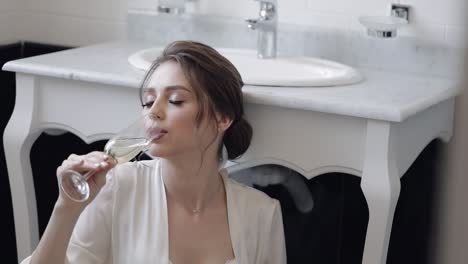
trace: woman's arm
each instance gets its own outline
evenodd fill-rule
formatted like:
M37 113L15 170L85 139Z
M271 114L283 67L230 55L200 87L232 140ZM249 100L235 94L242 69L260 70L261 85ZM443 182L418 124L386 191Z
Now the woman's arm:
M57 263L64 264L66 259L65 255L72 233L76 223L81 213L81 209L73 208L67 208L67 206L57 202L55 206L47 227L38 245L31 258L31 264L49 263L52 264Z
M84 156L72 155L66 160L62 164L57 170L57 176L60 181L60 176L63 171L70 169L77 171L84 172L92 170L96 172L87 180L90 187L90 198L85 202L80 203L71 200L60 190L58 198L46 229L36 249L30 259L30 264L40 264L44 263L51 264L62 264L67 263L66 254L72 235L79 218L82 213L95 198L105 184L106 180L106 173L115 166L114 162L100 152L94 152Z

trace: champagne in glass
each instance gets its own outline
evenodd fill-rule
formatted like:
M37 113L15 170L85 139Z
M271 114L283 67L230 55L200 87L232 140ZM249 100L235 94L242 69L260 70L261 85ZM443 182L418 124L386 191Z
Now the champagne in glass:
M130 161L146 148L149 142L144 138L134 138L128 139L129 138L125 139L109 140L105 147L105 153L114 158L118 164L123 163Z
M107 142L104 148L104 153L112 157L117 164L128 162L149 146L152 140L151 136L152 122L148 116L143 116L135 122L131 124L126 128L115 135ZM89 198L90 192L89 186L87 181L89 177L93 175L96 172L92 170L84 174L71 170L64 170L59 177L60 180L59 185L67 196L74 201L81 202L85 201Z

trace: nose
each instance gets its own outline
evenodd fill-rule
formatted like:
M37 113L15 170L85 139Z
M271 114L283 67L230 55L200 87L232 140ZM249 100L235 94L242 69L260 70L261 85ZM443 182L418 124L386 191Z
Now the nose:
M153 104L149 110L149 114L148 112L149 117L153 120L160 120L164 118L164 113L162 107L158 102L158 100L156 100Z
M160 119L160 115L156 114L152 112L151 111L148 115L151 120L158 120Z

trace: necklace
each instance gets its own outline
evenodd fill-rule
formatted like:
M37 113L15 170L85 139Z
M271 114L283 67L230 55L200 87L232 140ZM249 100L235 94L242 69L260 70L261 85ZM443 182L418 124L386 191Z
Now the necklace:
M214 198L221 188L222 183L222 179L219 179L219 181L215 191L212 193L206 201L204 206L194 207L193 206L187 211L189 211L194 215L199 215L206 207L208 203L209 202ZM184 203L179 201L173 197L174 200L181 205L186 208L189 207L184 204ZM162 177L162 163L160 160L159 168L161 177Z
M210 195L209 199L206 200L205 205L205 206L196 207L192 207L191 210L194 215L198 215L203 211L201 210L206 209L206 207L211 200L214 199L214 198L221 188L220 188L222 180L220 178L218 185L216 189L213 193L214 194Z

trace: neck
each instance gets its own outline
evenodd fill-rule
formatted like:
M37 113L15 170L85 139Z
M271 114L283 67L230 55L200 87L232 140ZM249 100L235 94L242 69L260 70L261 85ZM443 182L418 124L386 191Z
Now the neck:
M218 170L218 162L214 159L206 159L202 162L199 160L193 162L170 160L172 159L162 159L160 165L162 175L166 190L166 194L169 199L182 204L186 209L195 213L200 213L196 210L203 210L220 192L220 188L223 187L221 177Z

